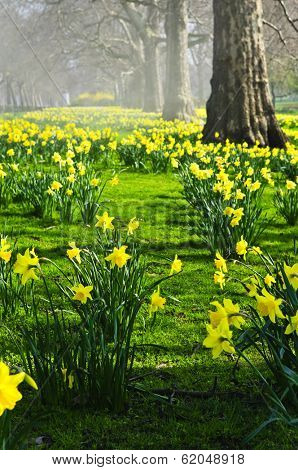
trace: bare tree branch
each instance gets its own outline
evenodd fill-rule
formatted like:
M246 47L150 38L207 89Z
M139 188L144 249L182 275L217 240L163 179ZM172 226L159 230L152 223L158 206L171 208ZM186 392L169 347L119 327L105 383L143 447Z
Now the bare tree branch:
M272 23L264 19L263 20L263 24L267 25L268 26L272 29L276 31L278 34L280 39L285 46L287 45L285 40L280 29Z
M295 23L298 22L298 19L292 19L289 14L285 4L283 0L276 0L278 3L282 8L286 18L287 18L288 21L292 26L295 30L297 32L298 32L298 28Z

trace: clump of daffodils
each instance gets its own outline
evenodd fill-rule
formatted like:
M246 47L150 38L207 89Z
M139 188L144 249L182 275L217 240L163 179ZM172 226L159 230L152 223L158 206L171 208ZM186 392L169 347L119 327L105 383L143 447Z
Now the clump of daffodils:
M206 326L207 330L207 336L202 343L206 348L211 349L213 358L217 358L223 353L230 355L236 355L246 361L257 375L266 391L266 395L269 399L269 408L275 408L285 420L289 417L288 404L297 403L297 386L292 379L296 374L297 366L298 326L298 263L276 262L268 255L264 255L261 249L255 246L251 248L242 236L237 243L235 249L238 259L234 260L235 264L240 263L249 272L249 276L242 280L237 277L234 281L241 283L250 300L250 305L243 308L237 303L226 297L222 301L216 300L210 303L215 309L209 310L210 323ZM216 276L220 276L223 285L228 269L228 262L217 252L214 262L217 270L214 279L218 283ZM249 253L259 257L263 268L262 272L258 272L255 267L250 266L246 258ZM231 273L229 278L234 279ZM253 354L249 355L250 350Z

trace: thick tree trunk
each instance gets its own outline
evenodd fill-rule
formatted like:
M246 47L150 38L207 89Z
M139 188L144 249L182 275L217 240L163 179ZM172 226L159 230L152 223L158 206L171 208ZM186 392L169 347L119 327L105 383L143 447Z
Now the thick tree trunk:
M263 36L262 11L262 5L261 0L213 0L214 18L214 40L213 77L211 81L212 92L207 104L207 120L204 130L204 141L213 141L215 132L219 133L221 141L227 138L236 142L246 142L252 145L258 140L262 146L268 145L272 147L284 147L286 139L276 119L270 94Z
M159 112L161 109L161 82L159 68L159 55L158 44L153 38L149 37L143 41L144 47L144 101L143 110L147 112Z
M166 24L165 22L167 41L167 53L165 89L165 100L163 112L164 119L170 120L177 119L190 121L195 114L191 94L191 89L188 60L187 61L188 41L188 33L187 29L188 23L188 11L187 13L188 0L168 0L167 5Z

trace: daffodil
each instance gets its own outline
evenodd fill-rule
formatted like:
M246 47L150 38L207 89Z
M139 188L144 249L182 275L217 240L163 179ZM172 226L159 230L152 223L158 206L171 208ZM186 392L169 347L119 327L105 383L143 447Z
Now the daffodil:
M290 317L289 321L289 325L287 327L285 331L285 334L293 334L291 333L295 332L297 336L298 334L298 311L297 311L295 316Z
M81 284L77 285L79 286L75 286L70 289L75 293L75 294L73 298L72 299L80 302L85 305L88 299L92 300L92 297L90 293L93 289L93 286L84 286Z
M289 282L294 289L298 289L298 262L291 267L284 264L284 270Z
M126 265L127 261L132 257L126 253L127 246L124 245L119 248L114 247L113 252L105 258L105 259L111 263L111 268L114 268L116 264L119 268L121 268Z
M18 385L25 380L28 384L36 390L38 389L36 382L26 373L22 372L12 375L11 374L8 366L2 362L0 362L0 415L1 417L5 410L11 410L15 408L16 402L21 400L22 396L18 389Z
M203 341L203 345L207 348L212 349L212 355L214 359L216 358L224 351L230 354L235 353L235 350L231 343L232 335L232 331L230 331L229 326L227 319L223 319L217 327L213 329L212 325L207 325L206 327L208 335Z
M15 154L14 149L10 149L8 150L7 150L6 154L9 156L14 156Z
M11 164L10 165L11 169L16 172L19 172L19 164L13 163Z
M182 269L182 261L179 259L177 254L176 254L171 266L170 275L173 275L175 273L179 273Z
M73 174L71 174L66 178L69 183L74 183L76 180L75 175Z
M241 236L241 238L239 242L237 242L236 247L236 253L239 255L244 257L245 260L246 256L248 244L243 238L243 236Z
M134 216L129 222L127 226L128 235L132 235L136 229L137 230L139 227L139 221Z
M261 187L261 183L259 181L255 181L254 183L250 185L249 189L251 192L256 191Z
M272 275L268 274L267 274L264 279L264 283L270 288L271 288L272 284L277 282L276 281L275 279Z
M52 159L55 163L59 163L61 160L62 159L60 154L58 152L54 152L53 157L52 155Z
M257 297L258 293L259 281L254 277L249 280L251 280L251 284L245 284L245 286L248 290L248 296L251 297Z
M227 273L228 272L227 267L226 261L221 255L218 250L216 253L216 257L214 260L214 262L216 269L220 270L225 273Z
M61 189L62 185L61 183L57 181L53 181L51 185L51 190L54 191L59 191Z
M33 248L30 252L28 248L23 255L17 253L17 259L14 265L14 272L21 275L21 282L24 286L29 279L35 280L39 279L38 278L35 272L36 269L39 265L39 259L36 255Z
M234 211L234 208L228 206L224 209L224 213L223 211L224 215L230 216L229 217L233 215Z
M151 297L151 302L149 308L149 313L153 313L159 310L160 309L164 309L166 301L166 300L164 297L160 296L160 289L158 285L158 289L155 291L153 293Z
M98 187L100 183L100 180L97 178L92 178L90 182L90 185L94 187Z
M287 180L286 182L286 186L288 190L294 190L296 187L296 183L290 180Z
M67 250L67 255L71 260L75 258L78 263L80 264L81 262L81 258L80 256L81 250L77 247L75 242L71 242L69 243L70 249Z
M117 141L112 141L114 142L109 142L108 147L112 150L116 150L117 146Z
M10 261L12 252L11 252L10 248L10 244L8 243L7 242L6 238L2 239L1 238L0 247L0 259L4 260L5 263L7 263Z
M175 158L171 158L171 166L174 168L178 168L179 166L179 161Z
M38 390L38 387L35 381L31 376L26 373L25 374L24 381L30 386L34 389L37 390Z
M239 200L243 200L245 198L245 194L239 189L237 189L236 194L236 199Z
M24 371L14 375L10 375L10 371L8 366L2 362L0 362L0 417L6 409L11 410L15 407L17 401L21 400L22 396L17 387L23 381L25 377Z
M118 176L117 175L115 176L110 180L110 184L111 186L115 186L119 184L120 181Z
M70 374L68 376L68 388L71 389L72 389L74 384L75 378L72 372L70 372ZM67 368L61 368L61 370L63 378L63 382L66 383L67 381L67 372L68 372Z
M102 216L95 215L98 221L95 226L97 227L101 227L105 233L106 230L113 230L114 228L114 224L113 226L112 222L114 219L114 217L110 217L107 211L105 211Z
M242 325L245 321L243 317L240 313L240 308L238 304L234 304L230 299L223 299L223 305L216 301L211 302L211 305L214 305L216 307L216 311L209 311L211 324L213 327L217 327L225 317L228 321L229 325L232 325L240 329Z
M272 295L264 288L262 290L262 296L258 295L256 296L257 302L257 311L262 317L269 316L270 320L274 323L276 322L276 317L281 318L285 318L281 310L280 311L280 306L284 300L280 299L277 299Z
M71 389L72 389L74 384L75 378L73 374L74 373L70 373L68 377L68 388Z
M225 284L225 274L221 271L216 271L214 274L214 282L215 284L219 284L222 290Z
M263 254L262 253L262 252L261 248L257 246L253 246L251 249L252 254L259 255Z
M61 368L61 372L63 377L63 382L66 383L67 375L67 368Z

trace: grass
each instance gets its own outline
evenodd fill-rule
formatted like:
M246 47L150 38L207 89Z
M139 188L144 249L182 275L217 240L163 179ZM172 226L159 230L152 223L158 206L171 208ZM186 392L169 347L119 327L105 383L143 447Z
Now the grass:
M296 113L297 115L298 103L297 101L286 101L278 100L275 107L276 111L277 112L291 114L295 115Z
M108 200L106 206L111 214L126 220L135 216L142 220L138 236L150 254L173 259L176 252L183 261L184 269L181 274L163 285L162 294L168 298L166 312L159 313L155 324L152 328L145 312L140 316L134 335L134 342L138 345L147 345L137 349L134 374L141 376L148 373L147 377L139 378L138 382L149 389L169 387L190 390L208 391L217 379L217 392L214 397L206 399L190 398L174 398L173 403L164 403L155 399L149 394L131 390L126 412L120 415L113 415L107 412L97 412L93 409L66 408L44 409L35 403L31 406L30 395L26 395L15 411L17 421L26 413L22 423L34 423L30 433L30 446L34 448L36 437L44 435L49 436L48 448L59 449L239 449L247 448L262 449L293 449L297 447L298 439L296 432L279 424L272 425L247 445L243 444L243 438L266 418L268 414L254 383L255 378L242 362L236 380L233 376L234 361L223 356L213 362L210 352L202 348L209 303L221 294L213 283L213 262L200 240L189 231L189 221L193 214L181 194L181 185L173 175L138 174L127 171L121 174L121 184L116 187L109 187L105 195ZM64 226L52 221L44 222L28 213L24 213L19 205L11 205L8 210L0 212L0 229L8 234L13 231L21 249L34 245L39 255L48 257L57 262L63 263L68 242L75 240L80 247L92 243L94 230L79 224ZM259 245L280 258L293 253L293 239L296 228L290 228L276 216L271 194L267 192L263 200L269 217L276 217L263 235ZM12 359L16 353L7 334L3 330L0 345L0 356ZM237 286L231 284L227 289L227 294L242 301L243 297ZM165 270L170 263L165 260Z

